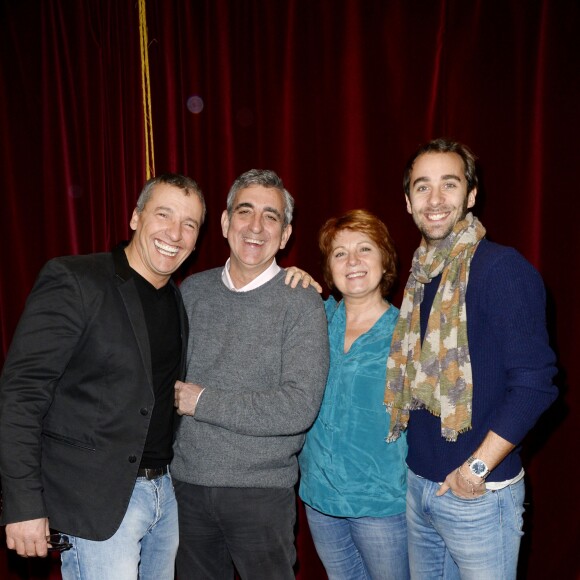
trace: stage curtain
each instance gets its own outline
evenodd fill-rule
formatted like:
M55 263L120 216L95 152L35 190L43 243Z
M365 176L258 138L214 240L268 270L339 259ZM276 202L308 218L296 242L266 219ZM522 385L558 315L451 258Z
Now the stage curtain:
M329 217L356 207L366 207L386 221L399 250L401 283L392 301L398 305L419 235L405 209L401 181L404 162L419 144L438 135L465 141L479 157L482 184L475 210L494 241L514 246L538 268L546 282L551 338L559 357L561 397L528 438L526 453L528 499L520 578L578 578L579 506L575 491L579 473L573 450L578 439L580 370L575 361L580 312L576 303L574 255L578 252L577 184L580 86L580 53L577 40L580 6L577 0L439 0L146 0L156 171L180 171L197 179L207 198L208 220L194 256L177 276L222 264L229 253L218 224L229 186L238 174L253 167L276 169L296 199L294 233L280 263L301 265L321 279L316 240L319 226ZM0 269L0 361L1 365L28 293L43 262L57 255L105 251L129 235L128 222L145 175L138 12L135 0L0 0L0 177L2 265ZM304 580L324 577L299 509L298 577ZM0 577L17 578L17 564L0 549ZM59 576L53 572L29 572L30 577Z

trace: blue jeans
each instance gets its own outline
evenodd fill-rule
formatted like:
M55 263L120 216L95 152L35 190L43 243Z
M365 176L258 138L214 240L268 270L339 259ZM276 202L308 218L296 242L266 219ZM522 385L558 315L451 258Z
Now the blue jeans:
M175 558L178 546L178 520L176 500L170 473L155 479L137 478L127 511L118 530L112 537L104 541L95 541L69 536L73 547L61 554L61 571L63 580L164 580L173 580Z
M407 518L411 575L413 579L476 580L516 580L518 555L522 533L525 488L523 479L516 483L498 491L488 491L482 496L472 499L459 498L450 491L439 497L434 496L439 488L438 483L419 477L409 469L407 495Z
M327 516L305 504L305 509L311 534L318 554L326 570L329 580L407 580L409 576L409 566L407 550L407 537L405 513L384 517L363 517L355 518Z

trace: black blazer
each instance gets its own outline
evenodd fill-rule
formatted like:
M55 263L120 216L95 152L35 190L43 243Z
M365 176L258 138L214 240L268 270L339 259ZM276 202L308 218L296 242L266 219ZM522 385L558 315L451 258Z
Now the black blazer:
M120 525L131 496L146 439L154 398L149 340L141 302L122 248L110 253L55 258L45 265L30 295L10 348L0 381L0 469L4 501L1 524L48 516L51 527L69 534L93 540L103 540L112 536ZM187 318L179 291L171 281L179 306L182 343L182 378L184 374L187 343Z

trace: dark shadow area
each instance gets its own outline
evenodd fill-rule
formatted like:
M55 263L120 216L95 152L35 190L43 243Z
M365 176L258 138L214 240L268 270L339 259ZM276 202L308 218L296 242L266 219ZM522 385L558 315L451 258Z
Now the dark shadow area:
M569 388L566 370L557 363L558 372L553 383L558 387L559 393L558 397L552 405L540 418L537 423L524 440L521 454L523 465L526 470L534 458L542 449L568 416L570 411L566 399ZM535 578L541 579L529 565L536 526L535 501L541 501L535 491L533 481L526 474L526 491L524 521L524 534L521 545L518 566L518 578L531 580ZM557 311L554 299L550 291L546 288L546 313L548 333L550 338L550 344L556 355L556 361L560 360L557 336ZM574 580L578 578L577 572L570 570L570 575L565 577L559 574L558 578L562 580L566 579Z

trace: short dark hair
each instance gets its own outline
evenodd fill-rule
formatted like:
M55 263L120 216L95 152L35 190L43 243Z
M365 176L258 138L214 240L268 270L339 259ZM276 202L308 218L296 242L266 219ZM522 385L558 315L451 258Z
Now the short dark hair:
M438 138L423 145L414 153L407 163L404 171L403 182L403 186L406 196L410 196L410 182L412 170L415 162L417 158L425 154L434 153L456 153L462 158L464 166L464 173L467 183L467 193L471 192L478 184L478 179L476 171L476 157L468 147L458 142L442 138Z
M382 260L382 267L385 271L380 283L380 289L382 297L387 297L397 278L397 256L393 241L385 224L375 215L365 209L354 209L339 217L335 217L328 219L319 231L319 247L322 257L322 263L323 275L326 283L331 290L335 289L330 266L330 260L332 253L332 244L338 233L344 230L351 230L365 234L378 246Z
M202 205L201 226L205 220L206 212L206 206L203 194L197 183L192 179L184 175L173 173L165 173L148 180L145 184L141 192L137 201L136 208L137 213L141 213L151 196L156 185L161 184L167 184L183 190L185 195L196 195L199 199Z

